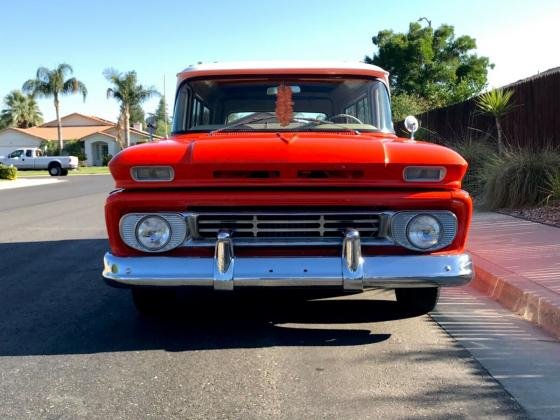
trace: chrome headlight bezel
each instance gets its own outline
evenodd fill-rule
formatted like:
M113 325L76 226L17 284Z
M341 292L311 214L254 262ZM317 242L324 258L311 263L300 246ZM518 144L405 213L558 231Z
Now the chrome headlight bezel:
M452 211L436 210L427 210L423 211L403 211L395 213L391 219L391 236L395 243L408 249L421 252L429 252L439 250L451 245L456 236L458 224L456 215ZM409 225L414 219L421 216L429 216L435 219L439 225L440 229L439 238L438 242L432 246L425 248L418 247L409 239Z
M132 248L143 252L156 253L168 251L177 247L184 243L189 234L188 228L185 218L181 214L173 213L128 213L121 217L119 225L119 230L121 238L125 244ZM151 217L158 217L165 221L169 227L170 231L170 235L169 239L163 246L156 248L149 248L144 246L138 238L138 229L141 223Z

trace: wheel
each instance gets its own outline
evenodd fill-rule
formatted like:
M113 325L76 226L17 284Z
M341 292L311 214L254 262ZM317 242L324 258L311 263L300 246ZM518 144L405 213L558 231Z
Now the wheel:
M170 308L175 299L175 291L166 289L156 288L133 288L131 291L134 304L137 310L141 315L148 316L152 316L164 313Z
M359 124L363 124L363 122L361 120L354 116L353 115L341 113L342 114L337 114L327 118L328 121L332 121L338 118L345 118L348 120L352 120L357 123Z
M53 176L61 176L62 172L62 168L61 168L60 164L56 163L49 165L48 170L50 175Z
M61 176L67 176L69 172L68 169L61 169Z
M438 302L439 296L439 287L427 287L425 288L409 288L395 289L397 303L404 309L410 310L416 313L420 313L424 314L433 310Z

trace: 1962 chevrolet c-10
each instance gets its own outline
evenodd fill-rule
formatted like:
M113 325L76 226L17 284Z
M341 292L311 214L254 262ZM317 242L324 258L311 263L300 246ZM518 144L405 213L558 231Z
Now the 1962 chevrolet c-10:
M471 280L473 270L470 256L464 250L472 212L471 198L460 186L468 165L461 156L445 147L396 136L391 118L387 71L362 63L238 63L191 66L179 74L172 134L170 139L126 148L112 159L109 166L118 188L106 201L106 220L111 250L105 255L103 276L110 285L131 288L135 304L141 312L150 312L162 306L178 287L204 287L222 291L253 287L331 289L344 294L372 288L394 289L398 303L415 310L430 311L437 302L440 287L464 285ZM409 122L412 133L415 129L413 117Z

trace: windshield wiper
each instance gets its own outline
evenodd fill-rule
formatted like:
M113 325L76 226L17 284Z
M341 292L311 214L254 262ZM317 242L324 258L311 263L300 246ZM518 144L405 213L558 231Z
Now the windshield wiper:
M209 135L213 135L217 133L237 127L239 127L253 123L255 123L272 119L277 117L272 112L266 113L266 117L261 115L265 113L261 112L257 114L253 114L252 118L249 116L243 118L239 121L233 124L229 124L217 129L210 132Z
M304 126L297 128L306 128L306 126L315 126L325 124L332 125L339 128L343 129L344 131L348 131L352 132L357 135L361 134L358 130L351 128L335 123L331 121L318 119L308 118L304 118L297 117L292 119L292 121L296 121L297 122L301 121L309 123Z
M220 132L255 123L277 118L275 114L271 112L266 113L266 116L262 116L263 112L260 112L252 117L250 116L244 118L236 123L227 125L218 129L211 131L208 135L213 135ZM334 123L332 121L300 117L293 117L290 122L302 122L307 124L296 128L295 130L325 124L331 125L345 131L349 131L357 135L361 134L358 130Z

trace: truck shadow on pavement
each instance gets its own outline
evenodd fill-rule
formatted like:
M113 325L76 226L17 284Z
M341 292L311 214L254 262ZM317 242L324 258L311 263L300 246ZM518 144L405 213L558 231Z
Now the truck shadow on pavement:
M72 354L158 349L173 351L234 348L254 348L274 346L350 346L382 342L392 336L386 325L377 323L411 317L417 315L401 312L394 301L367 293L343 298L310 301L302 298L272 297L268 295L182 295L168 313L158 318L146 319L137 315L128 290L107 287L101 279L101 259L109 244L104 239L89 239L41 242L0 243L0 268L2 275L0 301L0 356Z

